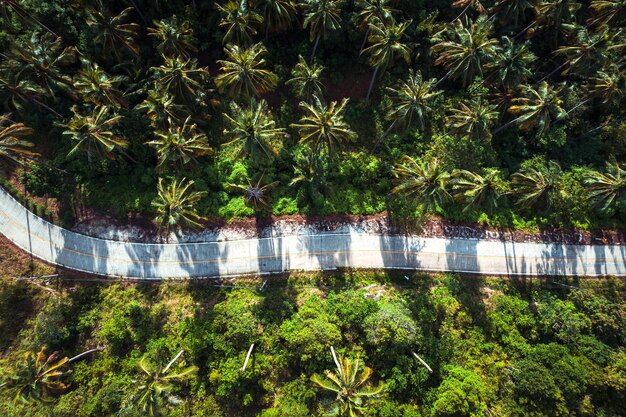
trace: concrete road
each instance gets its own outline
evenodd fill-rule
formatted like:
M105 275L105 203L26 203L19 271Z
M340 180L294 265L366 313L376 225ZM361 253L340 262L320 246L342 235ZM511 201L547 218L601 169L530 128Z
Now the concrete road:
M602 276L607 275L626 276L626 246L616 245L583 246L458 239L422 238L414 236L324 233L256 239L184 244L142 244L99 239L75 233L58 227L32 214L0 188L0 232L24 250L45 261L67 268L105 276L148 279L214 277L248 274L273 273L294 270L326 270L344 267L361 268L382 268L464 272L491 275L571 275Z

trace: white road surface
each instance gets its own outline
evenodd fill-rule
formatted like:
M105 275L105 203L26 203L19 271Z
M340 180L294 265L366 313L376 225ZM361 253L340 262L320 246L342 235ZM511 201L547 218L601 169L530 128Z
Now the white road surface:
M579 245L520 243L507 241L425 238L415 236L326 233L216 242L176 244L142 244L99 239L62 229L30 213L0 187L0 232L18 246L38 258L65 268L106 276L157 280L171 278L206 278L250 274L265 274L296 270L329 270L339 268L378 268L465 272L489 275L537 275L626 276L626 245Z

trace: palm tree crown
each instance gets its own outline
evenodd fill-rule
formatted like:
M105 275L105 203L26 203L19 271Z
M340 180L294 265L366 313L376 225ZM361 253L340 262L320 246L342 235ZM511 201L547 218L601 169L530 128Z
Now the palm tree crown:
M285 135L285 130L281 128L277 128L271 114L268 109L267 104L264 99L257 103L253 100L250 105L243 108L232 102L230 114L223 114L229 126L224 131L225 136L231 139L229 143L237 143L239 147L239 152L251 157L253 161L257 161L263 158L273 158L278 154L276 143L279 140Z
M329 411L329 415L353 417L363 415L366 410L366 405L365 400L369 398L374 398L380 395L384 389L384 385L381 381L376 387L369 386L368 382L373 372L371 368L364 366L363 362L360 358L353 359L345 358L340 355L335 355L334 349L331 347L333 358L336 364L337 372L326 370L323 376L315 373L311 378L312 382L318 387L332 392L337 394L336 400Z
M551 120L556 119L558 120L567 117L567 112L561 107L562 102L557 93L548 83L544 81L535 89L529 86L522 86L522 92L523 96L512 100L513 105L509 108L509 112L518 116L515 121L522 130L531 130L537 127L537 135L541 134L550 127Z
M189 52L196 52L197 48L194 45L194 40L193 31L188 21L184 21L181 23L174 17L154 22L154 27L148 28L148 34L154 37L158 42L156 48L159 54L169 56L181 56L189 59Z
M265 68L266 61L263 57L267 52L266 48L259 42L249 48L245 49L235 45L230 45L225 48L226 59L217 61L221 66L219 75L215 78L215 82L220 91L228 94L233 97L241 97L246 98L257 97L262 94L272 90L276 87L279 78L273 73Z
M87 16L86 23L95 29L95 33L94 42L100 45L104 55L113 55L119 63L123 58L122 51L129 51L134 57L139 57L139 48L135 41L139 27L137 23L124 23L128 15L133 9L129 7L125 9L116 16L111 15L104 6L101 0L97 0L98 9L88 8L86 12Z
M496 110L495 106L478 100L471 100L467 102L460 102L458 108L451 108L451 113L446 119L452 133L465 138L476 141L481 140L487 141L491 139L491 129L496 121L498 120L499 114Z
M599 207L600 211L605 212L617 207L622 208L626 208L626 167L614 160L606 162L606 172L604 173L593 171L588 174L584 181L588 191L588 196L594 206Z
M36 154L29 149L33 147L32 143L23 139L23 138L32 134L33 130L22 123L13 123L4 115L0 115L0 162L4 165L21 164L23 156L31 156ZM10 124L6 125L7 121Z
M226 30L223 40L223 44L234 43L240 45L249 45L253 42L252 37L257 34L256 27L260 25L263 20L262 16L248 8L247 1L228 0L223 6L216 2L215 5L222 15L219 26Z
M432 51L438 55L435 64L444 66L452 78L461 78L463 86L470 84L476 75L482 75L483 66L493 61L496 57L500 50L498 40L489 37L494 29L492 21L481 15L476 21L467 21L457 20L435 37L437 43L432 46Z
M302 99L309 100L314 96L323 97L324 86L321 80L324 67L316 63L309 65L300 54L298 62L292 71L292 78L286 82L287 85L291 85L298 97Z
M424 81L422 79L421 73L410 70L409 75L406 81L399 81L394 87L386 88L390 96L391 102L386 111L386 119L398 123L403 126L408 127L416 122L420 129L424 130L424 117L432 110L429 103L442 92L433 90L435 83L435 79Z
M201 227L199 221L203 218L196 213L195 208L197 204L206 194L206 192L194 192L190 190L195 181L186 181L185 177L181 181L173 180L169 185L165 185L163 178L159 178L157 190L158 191L157 198L151 203L157 214L155 221L161 231L164 227L167 237L176 226L184 225L192 227Z
M396 185L392 190L393 193L403 193L407 196L416 198L421 204L426 211L442 206L452 198L447 189L448 183L450 179L450 174L444 171L438 160L424 161L418 161L408 156L403 156L392 172L396 180Z
M357 135L344 120L343 114L346 106L349 100L344 98L339 106L335 100L328 105L323 103L318 97L315 97L312 105L301 101L300 106L305 112L305 115L301 118L299 123L291 125L298 129L301 143L305 142L310 143L315 152L319 152L325 148L330 154L336 147L340 147L346 142L356 141Z
M198 131L196 125L190 123L190 118L189 116L181 126L170 127L167 131L155 131L156 139L145 143L155 148L158 156L158 165L162 166L168 163L177 163L181 165L185 165L192 161L197 163L196 157L208 155L211 151L206 135Z

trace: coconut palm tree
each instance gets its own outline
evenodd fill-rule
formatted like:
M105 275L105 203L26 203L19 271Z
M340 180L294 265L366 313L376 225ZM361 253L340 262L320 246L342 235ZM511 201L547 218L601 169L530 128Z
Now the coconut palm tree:
M574 74L581 76L587 76L594 73L600 68L604 67L608 57L606 46L611 42L612 37L605 33L589 33L587 29L582 28L576 32L575 43L571 45L559 47L554 53L557 56L563 56L566 61L542 79L546 79L559 70L563 68L562 75L567 76Z
M253 100L248 106L242 108L235 103L231 103L231 110L230 114L223 114L227 122L227 126L224 130L224 135L231 140L226 145L236 143L239 148L239 155L244 154L250 157L254 162L264 158L271 159L277 156L278 153L277 142L283 138L285 134L285 130L277 127L265 100L257 102Z
M138 34L139 25L135 23L124 23L132 9L131 7L125 9L117 15L112 15L103 4L101 0L97 0L97 9L90 7L86 8L86 23L94 29L95 36L93 40L96 44L100 45L103 56L113 56L119 63L124 60L123 52L128 52L136 58L139 57L139 48L135 41Z
M0 68L0 97L4 97L4 104L7 109L13 109L22 113L25 109L24 104L33 104L46 110L57 117L62 118L60 114L42 101L46 93L44 88L27 78L26 75L17 68Z
M289 184L290 187L298 187L298 200L305 200L317 208L321 208L325 199L329 198L332 193L332 187L330 187L324 175L322 175L323 169L323 161L318 153L312 151L296 159L293 166L294 172L293 178Z
M154 37L158 43L156 48L159 54L167 56L180 56L189 59L189 52L198 52L194 44L195 40L191 26L187 20L181 21L174 16L170 18L152 22L154 27L148 27L148 35Z
M144 101L136 106L135 109L146 113L151 122L152 126L156 129L166 129L171 124L179 124L185 120L185 115L189 114L190 110L184 105L175 103L173 96L166 92L158 90L148 90L148 95Z
M497 169L485 169L483 175L465 170L455 171L451 179L453 196L466 205L465 210L471 207L481 208L488 214L494 213L497 209L499 201L505 192L504 183Z
M556 161L551 161L544 167L532 167L522 168L511 176L511 194L516 197L516 204L525 209L532 209L547 210L552 206L553 196L558 190L558 183L562 173L560 165Z
M226 93L233 97L241 97L246 98L257 97L262 94L274 89L278 82L278 77L273 73L265 68L266 62L263 57L267 52L266 48L261 43L257 43L246 49L240 47L236 45L230 45L225 48L226 59L217 61L221 66L219 75L215 77L215 82L220 92Z
M620 73L618 69L614 67L609 67L607 70L611 72L599 71L593 76L589 78L586 84L587 89L591 98L598 98L601 103L607 105L613 104L616 105L620 102L626 88L624 75Z
M534 5L534 0L497 0L494 6L494 10L502 24L511 24L515 27L525 20L528 11L532 9Z
M374 370L365 366L360 358L353 359L345 358L340 355L336 355L333 348L331 346L331 352L337 368L336 373L328 370L325 371L324 375L314 374L311 379L315 386L326 390L337 394L337 396L327 415L340 416L349 416L351 417L363 415L366 410L366 400L380 395L384 389L384 385L381 381L376 387L369 386L368 382Z
M168 238L172 230L179 226L197 227L201 226L200 222L203 218L196 213L195 208L197 204L206 194L206 192L196 192L190 190L194 183L192 180L188 181L184 178L179 181L174 179L169 185L165 185L163 178L159 178L156 199L152 202L152 206L155 210L157 214L154 221L158 225L159 231L165 230L166 235Z
M480 16L476 21L457 20L435 37L436 44L431 47L432 51L438 56L434 64L443 66L448 72L438 83L450 76L455 79L460 78L464 87L470 84L476 75L482 75L483 67L494 61L501 49L497 40L490 37L493 30L493 22L484 16Z
M31 157L37 155L29 149L35 145L23 138L29 136L33 133L33 129L26 126L22 123L15 123L11 121L7 115L0 115L0 164L7 166L15 164L21 164L23 157Z
M255 0L256 9L261 13L266 31L266 39L269 32L281 32L291 28L292 25L297 16L297 3L293 0Z
M416 72L409 70L409 75L406 81L402 80L397 83L394 87L387 87L390 99L390 103L386 110L385 118L392 122L386 131L379 140L380 142L397 124L407 128L416 123L419 129L423 130L425 126L424 119L428 113L432 110L430 103L442 91L434 91L435 79L423 81L420 71Z
M159 87L168 92L180 102L188 104L194 104L200 99L204 93L204 84L209 75L206 68L198 68L196 59L185 59L179 56L175 57L170 57L164 56L164 63L160 66L152 68L157 78L156 83Z
M512 100L513 105L509 108L509 112L518 117L500 128L496 129L493 133L497 133L510 124L517 124L520 129L527 131L537 129L537 135L541 135L545 130L549 128L552 120L560 120L567 117L567 112L561 107L562 101L558 96L558 92L544 81L535 89L529 86L525 85L521 87L523 96Z
M303 24L303 29L309 27L310 31L310 40L315 41L310 60L312 62L316 52L320 39L322 38L326 39L329 32L340 28L341 24L341 10L345 2L344 0L303 0L300 4L304 11L305 18Z
M555 0L549 1L546 0L535 3L534 7L536 16L533 23L538 29L551 29L551 41L554 47L558 44L559 34L567 34L570 29L572 24L576 22L576 13L581 7L581 3L575 0Z
M589 172L584 179L584 183L587 187L588 197L594 206L598 207L602 212L607 213L616 208L626 208L626 167L615 160L606 161L606 173L594 171Z
M17 363L16 372L8 377L0 386L4 390L8 392L13 398L13 402L22 402L27 403L32 400L39 401L48 401L53 395L62 393L70 386L61 380L69 373L66 367L69 361L68 357L60 358L58 352L55 352L50 355L45 355L45 348L42 348L38 353L28 352L25 358Z
M408 21L398 24L393 23L387 24L377 21L370 23L371 29L368 40L372 44L361 52L369 55L369 62L374 68L374 70L366 98L368 101L370 96L376 77L380 69L384 69L395 61L399 57L409 63L411 59L411 50L405 42L404 44L405 33L412 21Z
M123 152L128 146L128 141L111 130L122 120L123 116L119 115L110 115L110 108L105 105L95 108L91 114L87 115L83 115L77 112L76 108L72 108L74 115L67 124L60 124L67 129L62 134L69 136L71 140L75 143L67 156L70 157L81 151L86 153L90 162L91 162L94 155L106 157L110 159L115 159L114 152Z
M155 132L156 138L145 143L155 149L158 157L158 166L163 166L169 163L181 165L185 165L191 162L197 163L197 157L205 156L211 153L212 150L208 143L206 135L198 131L196 125L190 122L191 117L187 117L184 123L178 126L170 126L168 130Z
M487 141L491 139L491 129L500 116L496 110L496 106L479 100L470 100L467 102L460 102L457 108L451 108L451 114L446 118L446 122L452 134L475 141Z
M246 184L228 184L228 187L234 191L244 193L244 200L246 205L252 208L257 212L259 212L270 207L271 197L270 199L269 192L279 184L279 181L275 181L271 183L263 185L263 174L254 184L248 180Z
M626 0L591 0L590 9L594 11L594 15L588 19L588 26L599 27L605 27L612 23L614 27L623 27L626 20Z
M516 88L528 80L533 75L532 65L538 58L529 50L529 42L515 42L510 38L506 36L502 38L502 46L501 53L497 54L494 61L486 66L492 72L486 79L491 79L494 75L504 88Z
M448 191L448 187L450 179L450 174L444 171L438 160L434 159L429 161L418 161L408 156L403 156L392 172L393 175L396 179L396 184L392 191L395 194L401 193L409 197L414 197L416 201L420 203L424 210L428 211L442 206L452 199Z
M174 370L172 367L177 360L181 357L184 352L182 349L167 365L166 367L161 369L150 363L145 356L139 362L138 367L142 372L142 376L137 381L137 393L132 395L132 404L142 412L152 417L159 415L161 409L165 400L169 404L176 405L182 401L172 393L176 386L196 376L198 366L192 366L179 370Z
M105 105L109 105L116 108L122 107L127 108L129 103L123 92L119 90L120 84L128 82L128 78L124 76L111 76L104 71L98 64L87 59L81 58L82 67L74 78L74 87L79 93L83 100L95 104L96 106Z
M30 38L11 42L10 49L7 54L9 68L16 71L46 89L52 97L57 90L68 91L72 89L72 80L61 71L61 67L74 63L76 58L76 49L72 47L63 47L61 38L45 33L39 37L34 33Z
M220 12L221 16L219 26L226 31L222 42L225 44L233 43L245 46L252 44L252 38L257 32L256 28L261 25L263 19L261 15L248 8L248 1L243 1L229 0L223 5L216 2L215 5Z
M357 15L357 17L360 23L360 29L365 31L365 33L360 50L362 51L367 41L371 27L369 26L376 21L386 24L390 24L394 22L393 14L396 10L391 8L389 5L390 0L357 0L356 5L361 8Z
M332 101L329 105L324 104L318 97L314 97L312 105L301 101L300 106L305 113L305 115L301 117L300 122L291 125L299 130L300 143L310 143L313 150L318 153L325 149L330 155L334 151L336 147L342 147L344 143L357 140L357 135L344 120L344 110L349 100L344 98L339 106L336 101Z
M285 85L291 85L297 97L308 101L314 96L322 97L325 90L325 88L321 80L324 67L316 63L309 65L300 54L298 62L292 71L292 78L287 81Z

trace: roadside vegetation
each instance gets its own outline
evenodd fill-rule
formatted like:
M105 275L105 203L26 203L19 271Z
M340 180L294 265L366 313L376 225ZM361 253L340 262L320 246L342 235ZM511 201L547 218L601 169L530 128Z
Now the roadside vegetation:
M265 285L257 278L162 285L65 281L48 289L4 278L0 286L0 349L0 414L9 417L104 417L157 416L199 417L256 416L265 417L352 416L401 417L488 416L623 416L626 412L626 376L624 280L609 279L569 281L569 287L545 281L416 274L344 271L333 274L297 274L269 279Z
M46 1L0 1L0 155L4 173L23 183L31 194L59 199L62 222L71 226L75 208L83 204L122 218L139 213L155 219L162 231L202 224L203 219L293 214L368 214L386 211L393 217L405 219L435 213L451 221L530 229L539 227L620 228L626 217L625 106L626 8L621 0L454 1L378 0L174 0L168 1L122 0Z

